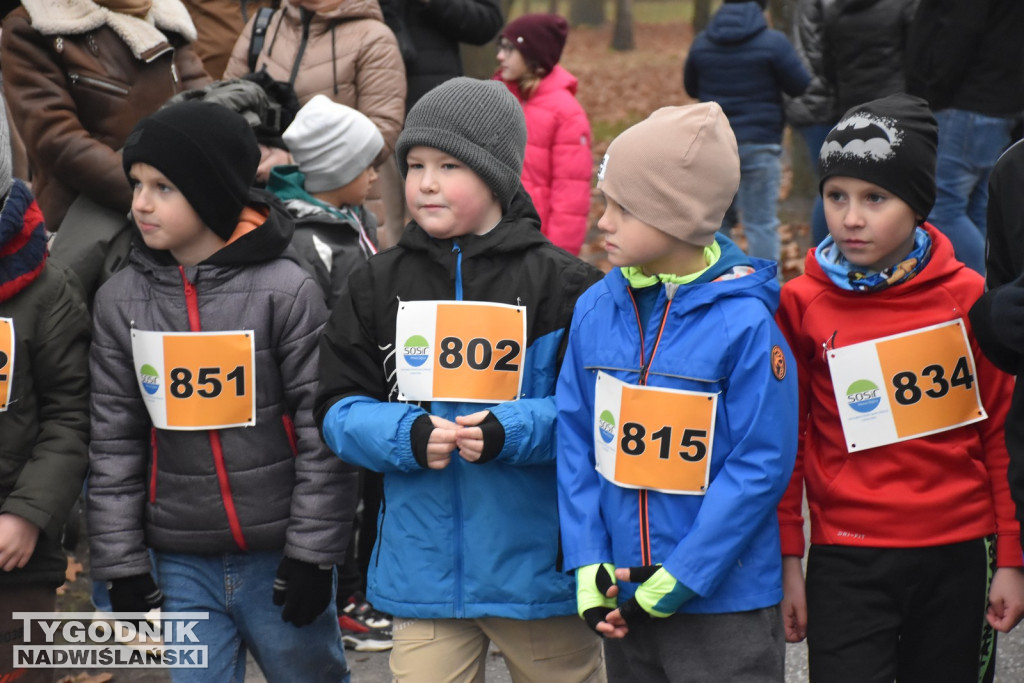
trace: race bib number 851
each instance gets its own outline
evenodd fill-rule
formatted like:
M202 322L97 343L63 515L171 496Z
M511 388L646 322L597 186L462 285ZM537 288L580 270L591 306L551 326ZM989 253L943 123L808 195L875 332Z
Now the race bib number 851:
M134 364L141 393L155 427L173 430L197 430L255 425L255 357L252 331L169 333L133 330L132 337Z

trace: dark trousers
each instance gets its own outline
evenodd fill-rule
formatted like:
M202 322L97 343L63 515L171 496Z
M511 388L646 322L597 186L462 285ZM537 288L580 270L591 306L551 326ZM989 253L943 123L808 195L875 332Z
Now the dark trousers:
M52 586L41 584L10 584L0 586L0 681L18 681L18 683L44 683L54 680L54 669L42 668L19 668L14 666L14 647L28 645L46 645L44 633L38 626L38 622L33 622L31 628L30 642L26 643L23 639L23 621L13 619L13 612L51 612L55 610L56 600L56 592Z
M991 577L995 569L994 540L985 538L951 545L922 548L865 548L813 545L808 554L806 593L808 609L808 648L810 680L814 683L926 682L963 683L993 680L995 668L995 632L985 621Z
M604 639L608 683L704 683L708 682L749 683L782 683L784 679L785 644L780 607L776 606L744 612L713 614L690 614L678 613L666 618L654 618L631 628L629 634L622 640Z

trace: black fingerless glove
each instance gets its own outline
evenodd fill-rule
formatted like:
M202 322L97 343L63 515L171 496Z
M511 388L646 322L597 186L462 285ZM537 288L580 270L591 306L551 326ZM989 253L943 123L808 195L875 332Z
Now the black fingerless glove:
M488 412L487 416L479 425L482 431L484 446L481 455L474 463L478 465L492 461L499 455L503 448L505 443L505 431L503 426L500 421L496 418L493 412Z
M273 605L282 606L282 620L299 627L312 623L327 607L331 600L334 581L333 567L322 569L318 565L284 557L279 564L273 586Z
M417 463L424 469L428 469L427 452L428 444L430 436L434 428L434 426L429 414L423 414L416 418L411 426L410 433L410 438L412 453Z
M112 610L116 612L127 612L144 613L161 606L164 601L164 596L150 573L112 579L109 584L109 594Z

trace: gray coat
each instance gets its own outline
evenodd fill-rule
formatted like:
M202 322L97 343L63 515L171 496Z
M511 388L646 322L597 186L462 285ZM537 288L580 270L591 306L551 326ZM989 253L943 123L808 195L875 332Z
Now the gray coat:
M282 550L288 557L312 563L335 564L343 561L357 498L355 472L323 446L311 413L317 378L319 332L327 317L322 296L313 280L294 261L275 257L287 247L292 225L278 203L267 223L195 266L179 269L166 252L155 252L137 244L129 256L129 265L101 286L94 304L94 338L90 361L92 376L92 432L88 502L88 520L93 578L104 580L148 572L147 546L158 551L197 554L239 552L239 532L248 550ZM193 432L154 429L141 397L131 350L131 330L190 331L190 312L198 312L200 331L253 330L255 343L256 426ZM218 455L213 434L218 434L222 459Z

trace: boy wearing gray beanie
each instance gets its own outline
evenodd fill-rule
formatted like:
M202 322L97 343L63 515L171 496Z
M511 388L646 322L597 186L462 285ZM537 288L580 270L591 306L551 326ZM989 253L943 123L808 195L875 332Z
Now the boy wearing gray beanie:
M601 272L552 245L540 232L536 211L519 183L527 136L522 109L501 82L456 77L424 95L410 111L396 147L411 220L396 247L377 254L353 273L322 337L319 393L315 409L325 441L341 459L383 473L384 498L366 598L378 609L394 615L391 669L397 682L462 675L481 678L489 641L498 644L509 666L528 680L605 680L600 641L576 616L574 580L560 566L554 439L554 386L573 303ZM536 643L544 643L544 657L536 656Z
M714 102L659 109L612 141L598 173L598 186L608 205L597 226L604 233L609 262L616 267L577 301L557 390L558 492L565 568L576 571L579 616L596 632L618 642L606 650L609 680L736 680L754 674L759 680L784 681L784 642L780 631L781 567L775 508L791 476L797 441L797 386L791 354L773 318L779 292L775 262L746 256L725 236L716 232L736 190L740 175L736 139L720 106Z
M88 521L92 578L109 582L113 612L144 612L162 605L165 612L206 612L192 633L209 651L208 666L187 680L224 681L244 678L244 650L252 651L268 680L346 680L348 672L334 604L334 565L343 563L357 498L355 473L323 448L312 419L318 335L328 315L314 281L287 255L293 226L285 209L271 193L251 188L260 157L255 136L243 116L210 101L173 104L140 121L126 141L122 160L133 189L131 218L139 232L125 266L102 285L95 296L91 376L92 439L89 452ZM155 560L159 585L153 581L149 549Z

